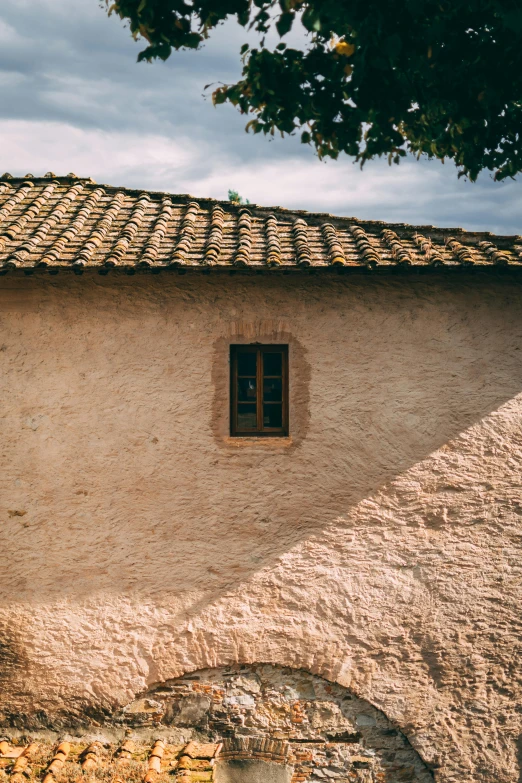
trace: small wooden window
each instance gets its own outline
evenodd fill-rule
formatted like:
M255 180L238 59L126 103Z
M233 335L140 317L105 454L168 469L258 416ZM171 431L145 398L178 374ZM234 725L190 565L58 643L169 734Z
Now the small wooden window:
M288 436L288 345L231 345L231 436Z

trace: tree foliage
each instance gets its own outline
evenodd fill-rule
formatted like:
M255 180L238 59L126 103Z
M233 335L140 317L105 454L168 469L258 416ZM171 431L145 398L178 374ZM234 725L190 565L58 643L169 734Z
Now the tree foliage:
M251 203L248 199L244 199L237 191L230 189L228 191L228 200L233 203L239 205L247 205Z
M409 152L442 160L450 159L473 181L482 169L493 171L497 181L522 171L522 3L518 0L113 0L106 0L110 10L129 22L132 35L144 38L148 44L137 59L168 58L173 49L198 48L218 24L230 17L262 34L258 48L242 47L243 77L235 84L220 86L212 93L215 104L229 102L250 116L246 129L265 134L300 132L302 141L313 145L320 157L337 158L342 151L361 162L383 155L396 163ZM309 32L303 48L288 47L284 41L270 49L263 36L274 26L282 40L297 21Z

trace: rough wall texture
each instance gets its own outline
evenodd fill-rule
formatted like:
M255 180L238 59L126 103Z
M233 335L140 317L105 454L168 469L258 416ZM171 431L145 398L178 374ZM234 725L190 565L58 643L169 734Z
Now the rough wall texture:
M522 402L522 300L519 280L462 274L457 277L393 278L211 276L4 278L0 283L0 327L3 569L1 583L0 706L5 724L28 729L101 723L151 686L192 671L231 664L267 662L306 670L347 688L382 711L442 782L518 782L522 757L520 641ZM291 376L291 438L259 442L228 438L228 344L255 341L289 343Z

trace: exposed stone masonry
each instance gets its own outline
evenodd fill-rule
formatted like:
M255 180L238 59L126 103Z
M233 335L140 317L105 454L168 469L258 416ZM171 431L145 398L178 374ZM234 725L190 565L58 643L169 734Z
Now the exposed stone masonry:
M12 746L12 738L0 744L0 783L23 783L28 779L45 783L78 783L78 772L103 774L104 779L122 783L130 772L143 783L162 783L161 776L176 783L206 783L212 780L215 766L220 763L258 762L283 765L289 769L290 783L325 783L329 780L339 783L396 783L403 781L430 783L432 775L404 737L379 710L342 687L305 672L268 665L248 666L244 665L193 673L155 686L100 725L95 739L83 741L62 732L55 742L24 737ZM117 726L123 738L118 744L111 739ZM154 732L157 737L153 742L145 739ZM188 743L179 741L183 736L192 738Z
M426 783L432 780L430 773L405 738L380 711L342 687L305 672L267 665L244 666L198 672L156 686L125 708L115 719L135 728L156 725L168 725L192 728L213 742L223 742L222 758L255 759L290 765L293 770L292 782L328 780L351 781L416 781Z

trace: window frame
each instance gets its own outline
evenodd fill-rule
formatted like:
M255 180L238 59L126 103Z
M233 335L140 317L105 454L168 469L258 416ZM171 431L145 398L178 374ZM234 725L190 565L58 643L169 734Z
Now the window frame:
M289 381L288 344L232 344L230 348L230 433L232 437L289 437ZM263 366L263 356L268 353L282 353L282 403L282 426L277 428L265 427L263 423ZM238 390L238 356L242 353L256 353L256 415L257 423L255 429L242 429L238 427L237 417L239 409Z

